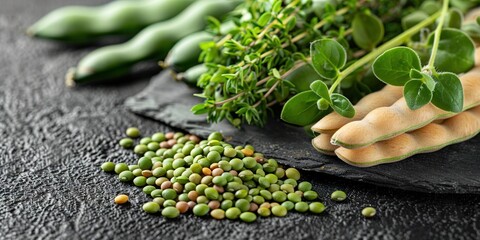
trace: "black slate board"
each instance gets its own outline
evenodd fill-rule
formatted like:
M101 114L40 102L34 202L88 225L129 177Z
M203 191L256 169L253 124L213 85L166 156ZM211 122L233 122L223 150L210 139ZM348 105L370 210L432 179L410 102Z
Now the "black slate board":
M281 163L305 170L325 173L358 181L362 181L379 185L409 190L442 193L480 193L480 135L466 142L449 146L437 152L425 154L416 155L400 162L367 168L359 168L348 165L335 157L323 155L315 151L311 146L310 139L301 128L286 124L276 118L270 121L264 129L248 126L239 130L226 123L212 124L205 122L203 115L194 115L189 111L192 106L201 100L191 94L199 91L180 82L174 81L168 69L152 79L150 85L137 95L126 100L125 105L134 112L160 121L170 125L204 137L212 131L221 131L232 143L241 144L250 143L267 156L278 159Z

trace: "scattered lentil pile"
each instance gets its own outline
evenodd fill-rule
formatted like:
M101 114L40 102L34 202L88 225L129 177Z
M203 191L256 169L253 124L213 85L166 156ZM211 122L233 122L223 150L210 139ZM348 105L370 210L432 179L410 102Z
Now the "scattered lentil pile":
M101 167L105 172L114 172L118 175L118 179L123 182L131 182L138 187L143 187L143 192L151 196L154 200L143 205L143 211L153 214L161 212L165 218L176 218L182 213L192 212L196 216L210 216L215 219L239 219L245 222L255 222L258 216L264 217L273 216L281 217L286 216L288 211L309 212L320 215L325 209L324 204L318 201L318 194L312 188L312 184L306 181L300 181L300 172L294 168L285 169L278 164L276 160L266 158L262 153L256 152L253 146L233 146L223 141L223 136L218 132L211 133L206 141L194 135L185 135L180 132L156 133L149 137L143 137L135 147L133 139L140 136L140 131L136 128L129 128L126 132L128 138L120 139L120 145L125 148L131 148L140 157L136 165L129 165L122 163L104 162ZM344 200L347 196L342 192L337 192L332 198L338 201ZM122 204L129 200L125 196L115 203Z

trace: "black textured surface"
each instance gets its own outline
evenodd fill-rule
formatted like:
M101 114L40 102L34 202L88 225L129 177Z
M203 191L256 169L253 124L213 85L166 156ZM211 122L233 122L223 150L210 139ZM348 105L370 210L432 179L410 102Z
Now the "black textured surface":
M191 106L200 102L200 98L192 96L197 90L189 87L183 83L174 81L169 73L166 71L158 76L153 78L149 86L135 96L127 99L126 105L135 112L164 122L171 125L205 137L213 130L220 131L234 143L241 144L249 143L267 155L277 159L283 163L306 170L324 173L358 181L362 181L379 185L409 190L439 193L480 193L480 136L459 144L452 145L433 153L415 155L403 161L366 168L358 168L347 164L335 157L319 154L311 145L311 139L307 136L302 128L291 126L275 118L263 129L249 126L239 130L225 123L211 125L205 122L204 115L193 115L190 111Z
M480 197L476 195L424 194L379 187L338 178L319 173L303 173L305 178L311 181L328 208L324 214L317 216L306 214L291 213L285 218L273 218L261 219L253 224L197 218L187 214L176 220L166 220L159 216L146 214L139 208L148 199L138 188L118 182L114 175L102 173L98 166L106 160L134 162L134 156L127 151L121 150L116 143L127 126L138 126L146 133L169 129L162 124L131 114L123 105L125 98L138 92L147 85L146 79L118 84L89 86L71 90L64 87L63 80L64 72L91 49L71 49L27 38L22 32L27 26L53 8L68 4L97 4L107 0L90 0L82 2L78 0L1 0L0 7L0 134L0 239L219 239L461 239L478 239L480 235ZM346 202L339 204L330 202L327 197L336 188L345 190L350 195ZM369 221L360 216L361 208L368 205L378 208L378 215ZM131 198L130 204L125 206L115 206L112 199L119 193L128 193Z

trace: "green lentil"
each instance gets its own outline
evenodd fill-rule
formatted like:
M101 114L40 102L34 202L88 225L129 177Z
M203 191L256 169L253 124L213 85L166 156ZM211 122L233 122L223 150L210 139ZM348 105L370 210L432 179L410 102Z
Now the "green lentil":
M277 182L278 181L278 177L274 174L268 174L264 177L271 183L269 184L273 184Z
M161 189L156 189L154 190L149 194L154 198L162 197L163 190Z
M105 162L101 165L101 169L106 172L113 172L115 169L115 163L111 162Z
M134 178L133 181L134 185L140 187L142 187L146 185L146 178L143 176L138 176Z
M309 204L305 202L299 202L295 203L295 210L299 212L307 212L309 209Z
M323 203L319 202L313 202L309 204L309 208L310 212L317 214L322 213L325 209L325 207Z
M233 207L226 210L225 214L226 218L233 220L238 218L241 214L242 212L239 208L235 207Z
M255 213L249 212L244 212L240 214L240 219L245 222L250 223L256 221L257 217Z
M140 140L140 144L146 145L150 143L151 141L152 143L152 139L149 137L145 137Z
M221 146L211 146L209 149L210 152L216 152L220 154L224 152L224 148Z
M252 200L253 202L260 205L261 204L265 202L265 199L261 196L254 196Z
M261 189L260 194L265 200L271 200L272 198L272 194L267 190L262 190Z
M138 169L139 169L139 166L137 165L129 165L128 167L128 171L129 170L133 172L133 170Z
M197 203L193 209L193 214L197 216L203 216L207 215L210 210L210 209L207 204L203 203L199 203L198 205Z
M218 199L219 195L218 191L212 187L207 187L204 191L206 197L211 200L215 200Z
M361 212L364 217L369 218L374 217L376 214L376 209L372 207L367 207L363 209L362 210Z
M156 189L156 187L152 186L146 186L143 188L143 192L146 194L150 195L152 191Z
M131 148L133 147L134 143L134 141L130 138L124 138L120 140L119 143L120 146L126 149Z
M285 173L287 177L288 178L293 179L297 181L300 179L300 173L297 169L293 168L289 168L287 169L286 169Z
M147 148L152 151L155 151L159 149L160 147L158 143L156 142L151 142L147 144Z
M133 138L138 138L140 135L141 134L139 129L135 127L129 127L128 129L127 127L126 134L127 136Z
M264 165L263 163L263 169L265 172L272 173L276 171L275 165L274 167L273 165L269 163L265 163Z
M287 196L288 200L292 201L292 202L296 203L301 201L301 196L295 193L289 193Z
M311 201L316 199L318 198L318 194L314 191L311 190L309 191L304 192L303 197L307 200Z
M250 207L250 203L245 199L238 199L235 203L235 207L236 207L242 211L243 212L244 212L248 211Z
M280 203L285 201L287 198L287 194L285 192L281 191L276 191L272 193L272 196L273 200Z
M155 197L152 201L158 204L160 205L158 206L163 206L163 205L165 201L165 199L160 197Z
M144 156L147 157L151 158L158 157L158 155L153 151L148 151L144 153ZM152 161L153 163L153 160Z
M206 196L198 196L196 200L197 203L202 203L206 204L210 201L209 200Z
M296 187L298 185L296 180L294 179L286 179L285 181L284 179L284 184L289 184L293 186L294 187Z
M222 186L223 186L227 185L228 181L227 183L227 178L223 176L217 176L213 178L212 181L215 185Z
M143 210L148 213L152 214L157 213L160 209L160 205L159 207L158 203L154 202L148 202L143 205Z
M133 176L142 176L142 169L141 169L137 168L139 169L135 169L131 172L135 175Z
M171 199L166 199L164 202L163 206L166 207L175 207L176 205L176 201Z
M160 132L156 133L151 136L152 141L158 142L162 142L166 140L165 134Z
M305 182L300 182L298 185L298 189L303 192L310 191L312 188L312 184L308 182L304 181Z
M295 203L294 203L290 201L286 201L281 204L281 205L285 207L288 211L293 210L295 206Z
M239 199L246 198L248 194L248 191L245 189L241 189L235 192L235 197Z
M211 162L219 162L221 158L221 157L220 153L219 153L215 151L210 151L207 155L207 159Z
M154 169L153 168L152 174L153 176L158 177L162 177L166 175L166 171L163 167L159 167Z
M271 212L269 208L264 207L260 207L257 211L258 215L262 216L263 217L267 217L271 215Z
M272 191L272 193L280 190L280 186L277 184L271 184L269 188L268 189L271 193Z
M122 171L119 175L118 177L120 181L124 182L128 182L132 181L135 177L133 173L131 171L127 170L126 171Z
M233 205L233 201L231 200L223 200L221 203L220 208L224 210L226 210L232 207Z
M210 215L215 219L220 220L225 218L225 211L222 209L215 209L211 211Z
M208 137L208 141L214 140L221 141L223 140L223 137L221 133L219 132L212 132Z
M280 179L284 177L285 175L285 170L282 168L277 168L275 171L275 175Z
M116 174L120 174L121 172L129 170L129 168L127 164L123 163L119 163L115 165L114 170Z
M138 162L138 166L139 164L140 169L145 170L151 170L151 169L153 165L153 162L152 164L151 158L147 157L141 157Z
M244 170L239 173L238 172L238 177L243 181L248 181L253 179L254 175L252 171L248 170Z
M240 170L244 167L244 165L243 161L238 158L233 158L235 159L231 159L230 162L229 162L233 170L239 171Z
M164 208L161 213L162 215L163 216L167 218L176 218L180 215L180 211L176 208L172 206L169 206Z
M338 190L334 191L331 195L331 200L339 202L344 201L347 197L346 193L342 191Z
M284 206L280 205L276 206L273 206L271 209L272 214L278 217L282 217L286 216L287 212L288 212L286 208Z
M245 167L250 169L256 166L257 163L255 159L251 157L246 157L242 159L243 163Z
M172 200L176 198L177 198L177 192L173 189L164 189L162 193L162 197L168 200L170 199Z
M139 154L137 155L142 155L146 153L148 151L148 147L147 146L143 144L138 144L140 145L136 145L134 148L134 153Z
M258 180L258 182L261 187L268 188L270 187L270 181L265 177L260 177Z

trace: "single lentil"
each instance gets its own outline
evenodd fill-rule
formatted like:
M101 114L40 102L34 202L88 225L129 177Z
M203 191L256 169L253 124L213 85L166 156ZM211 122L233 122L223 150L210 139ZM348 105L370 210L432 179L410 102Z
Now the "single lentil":
M121 194L119 195L114 198L114 202L117 204L124 204L128 202L129 198L128 196L124 194Z
M375 216L376 214L376 209L372 207L365 207L361 212L364 217L366 218L370 218Z

